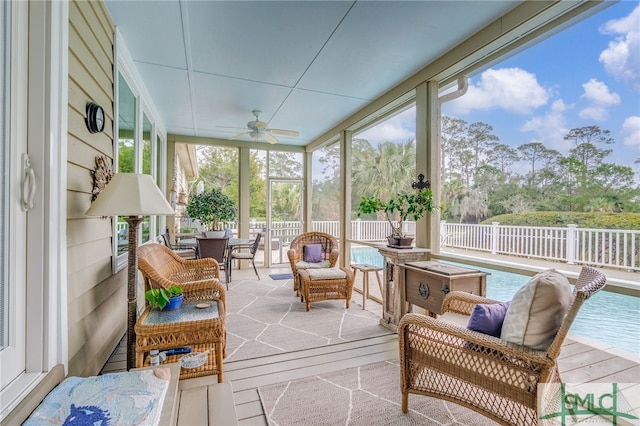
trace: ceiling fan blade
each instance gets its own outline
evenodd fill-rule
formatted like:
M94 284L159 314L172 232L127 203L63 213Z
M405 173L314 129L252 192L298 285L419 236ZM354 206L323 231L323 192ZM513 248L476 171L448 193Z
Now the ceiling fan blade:
M299 136L299 132L290 130L278 129L268 129L266 130L274 134L289 136Z
M263 136L266 141L267 141L271 144L275 144L279 142L276 138L268 133L264 133Z
M235 140L246 134L251 133L249 132L244 132L240 133L229 138L229 140Z
M253 122L249 122L253 125L249 126L249 127L262 130L266 130L268 126L268 124L267 123L262 121L257 120Z

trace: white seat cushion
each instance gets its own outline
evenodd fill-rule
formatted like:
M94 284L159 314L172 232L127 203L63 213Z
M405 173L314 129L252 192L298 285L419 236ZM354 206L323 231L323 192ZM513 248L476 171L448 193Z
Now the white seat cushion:
M311 269L307 270L308 275L309 273L310 280L324 280L339 279L343 279L346 277L346 273L342 270L337 268L324 268L322 269Z
M470 316L452 312L446 312L436 318L440 321L463 328L466 328Z
M540 350L546 350L553 340L566 314L573 298L571 287L566 277L554 269L550 269L537 274L515 294L507 311L501 331L501 339Z

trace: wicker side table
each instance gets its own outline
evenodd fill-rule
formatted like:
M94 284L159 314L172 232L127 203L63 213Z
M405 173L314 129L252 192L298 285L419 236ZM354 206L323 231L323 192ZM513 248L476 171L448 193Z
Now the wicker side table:
M216 374L220 384L223 379L223 359L225 348L224 305L221 300L208 301L209 307L202 309L195 307L203 302L186 302L178 309L174 311L160 311L156 308L147 307L139 318L135 326L136 340L136 367L142 367L149 364L149 351L156 349L161 351L176 348L190 346L195 353L210 350L207 360L203 366L192 369L181 368L180 378L185 379ZM173 355L166 358L165 363L178 362L182 355Z

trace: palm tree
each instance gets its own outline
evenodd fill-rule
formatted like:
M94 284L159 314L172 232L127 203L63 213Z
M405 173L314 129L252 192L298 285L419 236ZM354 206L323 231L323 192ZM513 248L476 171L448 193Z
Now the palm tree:
M386 142L378 145L376 150L367 142L358 153L354 152L354 162L352 176L353 193L357 195L358 200L361 196L373 196L384 199L388 199L398 193L409 190L412 182L415 178L415 141L411 139L401 144L396 144L392 142Z

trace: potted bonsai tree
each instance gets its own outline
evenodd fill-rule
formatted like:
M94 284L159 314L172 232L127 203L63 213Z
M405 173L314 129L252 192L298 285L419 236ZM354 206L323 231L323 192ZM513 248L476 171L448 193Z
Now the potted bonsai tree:
M233 200L217 189L212 189L190 197L189 202L186 206L186 211L190 218L199 220L206 229L212 231L222 231L221 223L225 221L232 221L236 219L237 212L237 208Z
M171 310L178 309L181 305L184 296L182 287L177 285L173 285L169 288L151 288L145 292L145 298L152 307L156 306L161 310Z
M390 246L410 247L413 238L407 238L403 230L403 225L404 221L409 220L417 221L423 217L427 212L431 212L435 207L433 204L433 197L431 189L427 188L411 193L402 192L385 202L376 196L362 198L358 208L357 215L359 217L363 214L383 214L391 227L392 231L391 235L387 237Z

